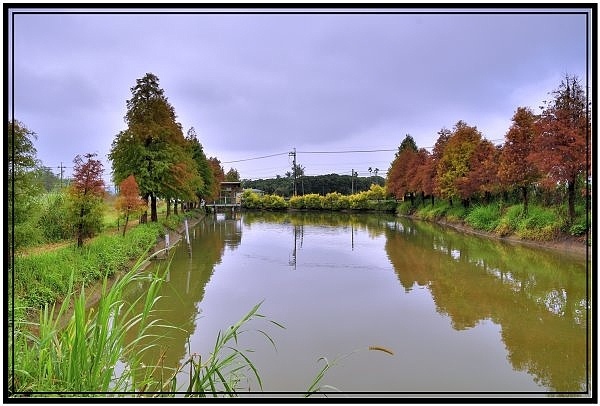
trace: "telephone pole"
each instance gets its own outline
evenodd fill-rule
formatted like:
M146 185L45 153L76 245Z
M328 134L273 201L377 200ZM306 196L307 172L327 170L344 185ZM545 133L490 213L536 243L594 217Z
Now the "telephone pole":
M296 171L297 173L296 164L296 148L295 148L292 150L294 151L289 153L289 156L293 156L293 165L292 169L293 175L293 195L295 196L297 195L296 180Z
M60 165L58 168L60 168L60 184L62 190L63 184L63 175L64 169L62 161Z

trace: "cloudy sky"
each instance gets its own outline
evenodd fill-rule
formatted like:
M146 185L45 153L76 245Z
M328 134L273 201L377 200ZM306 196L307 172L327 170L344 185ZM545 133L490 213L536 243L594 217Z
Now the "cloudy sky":
M193 126L208 156L220 158L226 171L234 166L245 179L269 178L289 172L293 148L307 175L334 173L368 175L368 168L378 168L384 176L402 139L409 133L420 147L432 147L441 128L451 129L460 119L479 129L485 138L500 144L519 105L537 109L566 74L577 75L585 82L588 61L586 9L514 9L502 9L502 14L485 9L462 10L390 8L355 10L339 8L329 10L217 9L173 10L162 9L144 10L102 9L100 14L87 9L80 14L68 14L78 9L19 10L9 18L9 114L37 133L37 156L57 173L60 163L71 168L74 155L95 152L105 162L106 179L110 179L111 167L107 157L113 138L127 127L123 118L135 81L150 72L156 75L185 132Z

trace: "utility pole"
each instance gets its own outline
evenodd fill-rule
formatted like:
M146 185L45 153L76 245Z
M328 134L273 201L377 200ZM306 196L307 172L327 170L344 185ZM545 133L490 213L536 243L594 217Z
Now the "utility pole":
M351 172L351 188L352 192L350 193L354 194L354 169L352 169Z
M293 156L293 165L292 169L293 175L293 195L295 196L297 195L296 180L296 171L297 173L296 164L296 148L295 148L292 150L294 151L289 153L289 156Z
M58 168L60 168L60 184L62 190L63 184L63 173L64 169L62 161L60 165Z

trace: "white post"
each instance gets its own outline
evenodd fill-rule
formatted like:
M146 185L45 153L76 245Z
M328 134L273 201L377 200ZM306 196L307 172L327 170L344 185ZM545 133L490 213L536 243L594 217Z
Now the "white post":
M167 252L169 250L170 246L170 238L169 234L165 234L165 247L167 248Z
M186 241L188 245L190 244L189 233L188 226L188 222L186 218L184 221L185 225L185 229Z

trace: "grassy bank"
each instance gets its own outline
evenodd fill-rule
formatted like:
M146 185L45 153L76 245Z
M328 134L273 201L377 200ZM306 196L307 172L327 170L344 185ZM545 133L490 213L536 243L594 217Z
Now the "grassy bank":
M577 238L583 241L590 230L591 224L591 216L587 218L584 204L576 205L576 218L572 225L567 220L566 207L558 206L547 207L531 204L526 211L523 204L504 205L496 202L485 205L476 205L466 208L459 204L450 205L448 201L438 201L433 205L426 203L412 205L410 201L404 201L397 206L396 212L401 215L407 215L424 220L436 222L445 222L463 225L478 230L492 234L499 237L513 237L524 240L543 242L554 241L563 238ZM591 244L589 237L587 242Z
M150 250L164 234L168 230L176 229L186 216L192 216L193 212L166 217L163 212L159 216L159 222L130 225L124 237L116 228L118 219L109 211L105 229L100 235L90 240L81 248L77 248L74 241L65 241L61 244L41 244L30 248L26 251L17 253L14 258L14 272L9 272L9 286L15 290L9 292L10 299L14 298L15 313L8 319L30 318L45 305L60 301L68 294L70 277L77 288L94 284L117 273L127 271L134 262ZM12 310L12 301L9 305L9 310Z

